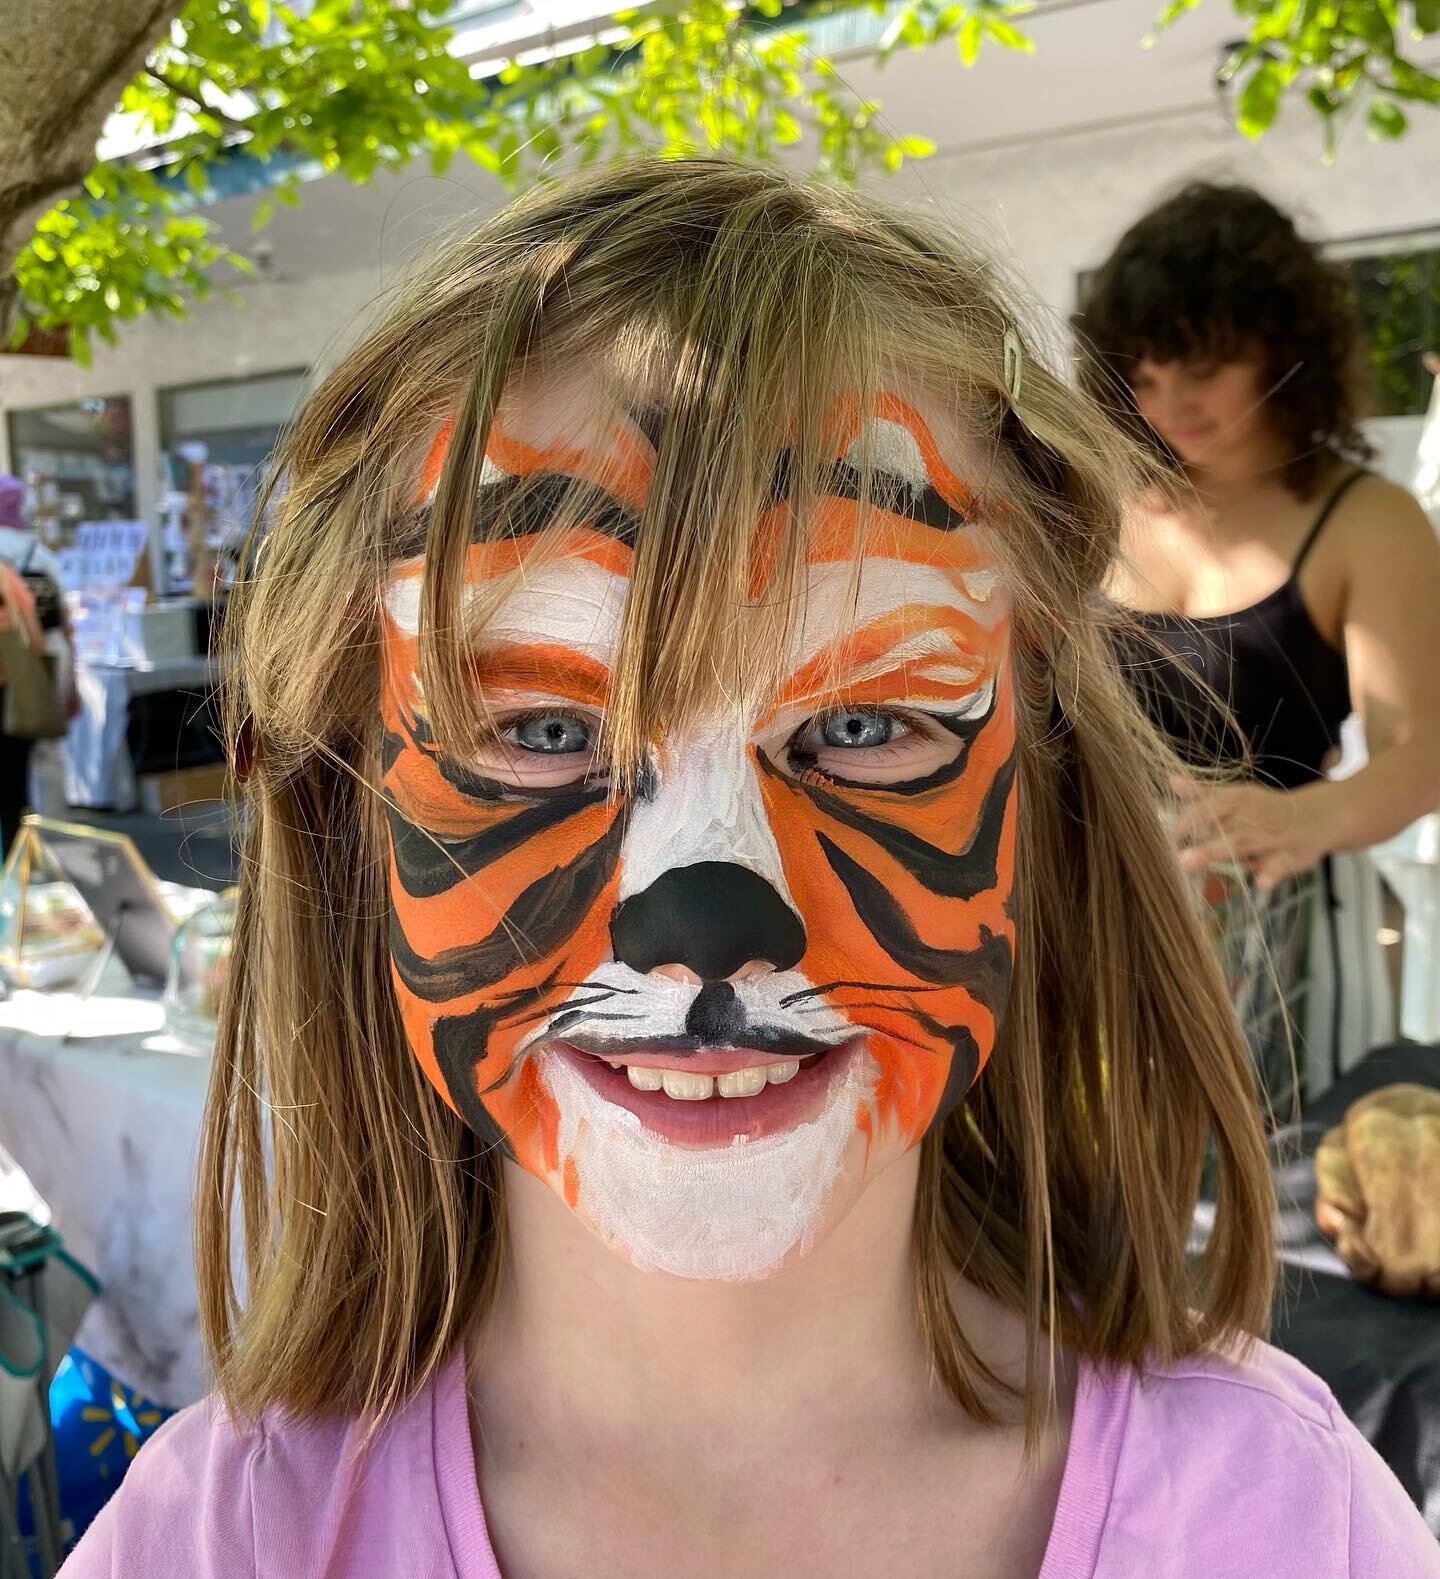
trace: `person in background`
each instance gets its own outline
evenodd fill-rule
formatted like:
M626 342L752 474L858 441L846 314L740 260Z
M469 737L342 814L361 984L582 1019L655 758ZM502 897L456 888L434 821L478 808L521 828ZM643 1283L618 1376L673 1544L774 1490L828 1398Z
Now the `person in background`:
M1248 863L1262 891L1311 868L1330 852L1369 848L1440 805L1440 542L1408 492L1365 469L1372 453L1360 430L1359 333L1345 279L1270 201L1247 187L1194 182L1134 224L1090 281L1078 315L1084 383L1172 465L1173 484L1153 488L1129 515L1109 591L1139 629L1121 644L1152 719L1196 766L1246 762L1246 782L1176 781L1183 805L1175 826L1184 864L1197 870L1231 857ZM1353 777L1326 779L1338 752L1341 722L1353 711L1363 724L1368 761Z
M0 473L0 562L12 572L6 583L9 594L0 608L0 620L34 619L42 635L56 630L68 640L61 590L62 583L60 562L28 526L24 517L25 485L11 473ZM32 740L4 735L4 676L0 673L0 859L8 851L28 802L28 785ZM72 693L71 710L76 705Z
M1173 782L1180 805L1174 827L1184 865L1198 872L1230 859L1245 863L1262 893L1309 872L1334 852L1363 849L1391 837L1440 804L1440 545L1424 513L1408 492L1365 469L1373 452L1361 432L1360 335L1346 280L1269 200L1244 186L1191 183L1133 224L1088 283L1076 318L1083 384L1164 462L1160 480L1130 509L1108 591L1126 619L1115 633L1121 657L1149 714L1198 773ZM1440 1291L1440 1234L1424 1202L1434 1171L1391 1162L1440 1143L1440 1119L1430 1106L1412 1113L1411 1087L1393 1087L1365 1118L1376 1169L1321 1170L1331 1195L1321 1221L1356 1275L1402 1292ZM1362 723L1368 761L1350 777L1330 780L1343 722L1353 711ZM1363 1205L1370 1173L1409 1181L1375 1194L1367 1222ZM1368 943L1358 934L1347 948L1332 946L1335 971ZM1244 773L1224 783L1200 773L1218 762ZM1387 1102L1403 1107L1404 1135L1389 1121ZM1387 1244L1402 1237L1407 1249L1387 1267ZM1274 1068L1256 1047L1263 1080Z

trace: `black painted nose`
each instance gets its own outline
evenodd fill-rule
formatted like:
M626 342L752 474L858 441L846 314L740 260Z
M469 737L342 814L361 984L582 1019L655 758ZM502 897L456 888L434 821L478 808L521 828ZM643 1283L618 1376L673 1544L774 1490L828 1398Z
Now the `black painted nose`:
M802 923L769 882L743 866L726 862L703 862L667 870L642 892L623 901L612 916L611 935L615 958L643 974L663 965L682 965L707 982L727 979L752 960L764 960L779 970L795 966L804 954L807 939Z

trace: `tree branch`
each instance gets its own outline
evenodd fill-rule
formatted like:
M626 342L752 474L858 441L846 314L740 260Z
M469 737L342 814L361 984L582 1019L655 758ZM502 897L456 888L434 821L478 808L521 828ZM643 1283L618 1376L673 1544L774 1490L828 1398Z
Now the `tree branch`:
M147 64L144 69L145 74L192 107L213 120L236 131L249 131L245 123L211 106L197 93L191 91L183 84L165 72Z

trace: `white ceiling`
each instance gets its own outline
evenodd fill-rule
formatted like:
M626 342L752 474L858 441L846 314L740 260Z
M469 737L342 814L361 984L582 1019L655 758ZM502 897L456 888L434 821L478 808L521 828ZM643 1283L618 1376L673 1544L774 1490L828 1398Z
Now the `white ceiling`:
M950 43L920 54L897 55L881 70L865 49L833 55L841 75L857 94L881 100L883 121L897 134L920 134L935 142L940 153L1037 140L1087 128L1136 122L1138 136L1163 136L1163 117L1212 104L1218 120L1226 113L1215 88L1216 66L1239 26L1227 0L1206 0L1149 49L1140 47L1162 0L1060 0L1019 21L1036 43L1035 53L1023 56L987 44L975 67L962 67ZM382 174L363 188L334 177L306 184L299 209L282 209L261 235L273 269L284 277L371 268L389 276L446 231L464 229L504 198L498 182L477 167L457 161L445 177L434 177L422 166L405 173ZM241 198L218 203L210 211L230 245L249 252L256 242L249 223L255 199Z

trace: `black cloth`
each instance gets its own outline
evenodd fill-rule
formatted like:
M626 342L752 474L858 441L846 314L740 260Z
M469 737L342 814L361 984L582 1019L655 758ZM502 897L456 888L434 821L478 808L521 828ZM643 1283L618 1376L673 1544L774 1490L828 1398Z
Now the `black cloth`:
M29 740L13 738L0 733L0 861L7 854L28 803L28 765L33 743ZM5 687L0 684L0 718L3 718Z
M1396 1299L1346 1279L1285 1264L1274 1312L1273 1342L1323 1378L1345 1412L1387 1462L1440 1537L1440 1307L1432 1301ZM1391 1083L1410 1082L1440 1089L1440 1047L1398 1043L1375 1050L1305 1110L1306 1125L1334 1126L1357 1098ZM1308 1151L1319 1141L1319 1128L1308 1131Z
M1241 763L1248 741L1254 778L1288 790L1319 778L1352 706L1346 658L1319 633L1298 589L1298 576L1307 556L1343 494L1365 473L1355 471L1342 480L1328 497L1306 537L1283 584L1264 599L1230 614L1196 617L1123 609L1131 628L1116 632L1116 655L1152 721L1186 761L1198 767ZM1216 703L1216 696L1230 708L1233 725Z

